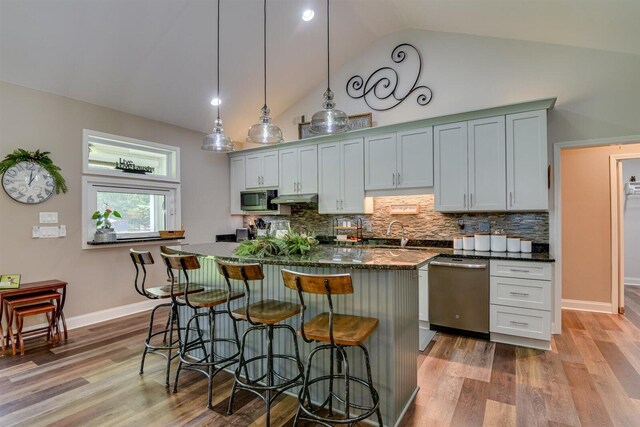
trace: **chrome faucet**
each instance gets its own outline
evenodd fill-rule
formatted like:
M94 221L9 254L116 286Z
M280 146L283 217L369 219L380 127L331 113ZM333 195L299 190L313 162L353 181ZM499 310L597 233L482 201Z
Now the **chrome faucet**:
M386 235L390 235L393 224L398 223L401 227L401 247L405 247L409 240L409 239L405 238L405 232L404 225L398 220L392 220L387 229Z

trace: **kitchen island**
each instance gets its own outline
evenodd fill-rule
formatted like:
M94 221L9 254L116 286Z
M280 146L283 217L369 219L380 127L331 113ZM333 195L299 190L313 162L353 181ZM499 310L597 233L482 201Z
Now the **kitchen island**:
M233 252L237 243L212 243L171 247L180 253L198 255L202 268L192 274L192 281L215 287L226 287L224 280L216 270L215 259L242 262L257 262L262 265L265 279L252 290L252 302L266 298L283 300L299 303L297 293L283 286L280 270L286 268L303 273L318 274L351 273L355 292L351 295L339 295L334 298L334 310L338 313L373 317L379 320L378 327L366 343L370 353L373 379L380 396L380 407L385 425L394 426L398 424L417 392L418 304L418 269L439 254L435 252L390 248L376 248L319 246L312 253L302 256L282 256L263 258L249 258L236 256ZM306 297L307 321L319 313L328 311L326 297L319 295ZM350 362L354 375L365 378L364 365L361 352L349 349ZM252 355L262 352L264 337L256 335L247 340L247 352ZM290 336L276 336L276 345L279 352L294 354ZM314 376L328 372L328 360L320 359L312 371ZM301 355L304 364L315 344L308 344L299 339ZM288 377L295 376L295 366L284 364L276 367L276 371ZM219 331L231 332L230 319L224 318L217 326ZM367 402L368 394L364 389L356 389L356 398L366 397L361 403ZM297 330L299 324L299 317L287 321ZM240 334L246 327L246 322L238 322ZM181 314L185 318L191 314L183 306ZM245 301L239 300L233 303L232 308L242 305ZM237 290L242 290L242 283L233 283ZM293 389L288 393L297 395L297 389ZM311 395L315 401L320 397Z

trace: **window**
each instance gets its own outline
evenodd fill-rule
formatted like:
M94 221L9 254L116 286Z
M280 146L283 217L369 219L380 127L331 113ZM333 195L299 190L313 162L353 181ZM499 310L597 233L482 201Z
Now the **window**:
M93 212L109 209L121 213L121 218L110 217L110 221L117 234L118 241L129 242L133 239L159 237L159 230L173 230L181 227L180 216L180 188L178 170L179 148L136 140L85 130L84 135L85 150L84 167L85 174L82 181L83 191L83 248L90 248L96 229L95 220L90 220ZM131 171L123 171L116 168L121 159L126 159Z

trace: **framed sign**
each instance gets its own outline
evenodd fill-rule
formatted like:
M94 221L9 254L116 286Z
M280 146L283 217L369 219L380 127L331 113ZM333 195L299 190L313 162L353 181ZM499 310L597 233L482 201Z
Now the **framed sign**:
M403 204L401 205L390 205L390 215L411 215L419 213L419 204Z
M372 112L368 113L353 115L349 116L349 131L359 129L368 128L372 127ZM309 131L311 123L309 122L305 122L298 124L298 139L305 139L310 137L317 136L313 134Z
M0 275L0 289L18 289L20 285L20 281L21 275L19 274L9 274L5 275Z

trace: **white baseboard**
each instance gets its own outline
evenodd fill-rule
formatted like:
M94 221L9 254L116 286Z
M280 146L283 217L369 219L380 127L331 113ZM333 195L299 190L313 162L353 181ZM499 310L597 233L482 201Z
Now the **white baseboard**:
M72 317L66 319L68 329L73 329L91 325L129 315L149 310L161 302L154 300L147 300L140 302L126 305L98 311Z
M640 278L636 277L625 277L624 280L624 285L627 286L640 286Z
M610 303L588 301L568 299L562 299L562 309L575 310L605 313L611 314L617 312L612 311L612 304Z

